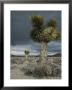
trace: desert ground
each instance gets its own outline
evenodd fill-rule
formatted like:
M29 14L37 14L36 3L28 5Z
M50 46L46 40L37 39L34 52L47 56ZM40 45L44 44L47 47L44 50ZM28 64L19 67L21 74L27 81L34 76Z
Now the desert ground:
M41 68L39 72L39 69L37 70L35 70L35 67L38 67L36 68L40 67L40 64L38 64L39 56L29 56L28 62L27 60L26 62L25 57L21 56L11 56L11 60L10 71L10 78L13 79L61 79L61 56L50 56L52 57L48 56L47 62L46 60L47 69L42 68L42 70ZM43 74L43 73L46 69L48 74L47 75Z

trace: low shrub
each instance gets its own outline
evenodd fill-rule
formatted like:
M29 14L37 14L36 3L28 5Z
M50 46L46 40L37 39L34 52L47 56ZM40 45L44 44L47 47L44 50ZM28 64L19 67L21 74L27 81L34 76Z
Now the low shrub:
M52 67L52 75L55 76L60 76L61 74L61 67L62 66L58 65L53 64Z
M25 74L28 75L32 75L33 77L40 78L51 76L52 77L60 76L61 74L61 67L59 65L53 64L47 64L43 65L39 64L28 64L22 68L22 72L23 70Z

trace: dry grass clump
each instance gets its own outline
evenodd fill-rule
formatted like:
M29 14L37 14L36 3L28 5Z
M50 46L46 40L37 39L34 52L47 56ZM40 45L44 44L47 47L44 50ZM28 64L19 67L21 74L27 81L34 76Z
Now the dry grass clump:
M52 76L61 76L61 66L60 65L52 64Z
M17 64L17 60L13 59L11 60L11 64Z
M22 71L27 75L33 74L32 73L35 67L35 65L31 64L27 63L29 64L25 64L21 69L21 71Z
M56 57L53 61L53 63L60 65L61 65L61 59L59 59L57 58L56 60Z
M11 62L13 64L22 64L23 62L24 61L17 58L16 59L12 59Z
M42 65L38 65L40 66L36 66L33 72L32 72L34 77L36 77L41 78L52 74L52 71L51 66L47 65L48 66Z

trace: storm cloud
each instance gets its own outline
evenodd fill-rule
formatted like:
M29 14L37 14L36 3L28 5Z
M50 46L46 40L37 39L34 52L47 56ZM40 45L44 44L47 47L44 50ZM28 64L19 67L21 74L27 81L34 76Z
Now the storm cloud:
M44 17L44 23L48 22L48 20L52 18L56 18L57 22L57 29L60 30L61 30L61 11L11 11L11 45L27 45L31 43L33 43L33 42L30 37L30 33L32 28L31 22L29 18L29 16L36 15L40 15Z

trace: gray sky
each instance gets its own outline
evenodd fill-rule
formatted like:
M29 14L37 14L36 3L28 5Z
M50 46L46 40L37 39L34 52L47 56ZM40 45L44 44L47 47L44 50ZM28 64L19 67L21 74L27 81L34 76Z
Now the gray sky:
M48 22L48 20L52 18L56 18L57 22L57 27L60 31L61 29L61 11L11 11L11 45L23 45L21 44L26 45L32 43L33 43L33 42L30 37L30 32L32 27L31 26L31 20L30 22L29 16L36 15L40 15L44 17L44 23Z

